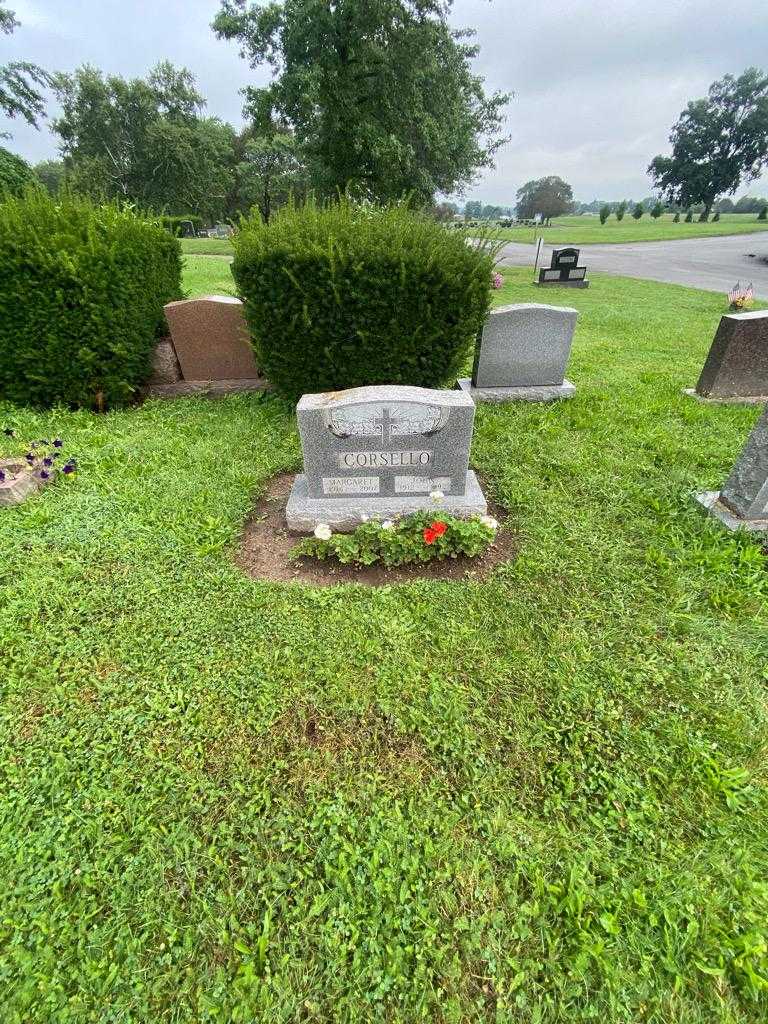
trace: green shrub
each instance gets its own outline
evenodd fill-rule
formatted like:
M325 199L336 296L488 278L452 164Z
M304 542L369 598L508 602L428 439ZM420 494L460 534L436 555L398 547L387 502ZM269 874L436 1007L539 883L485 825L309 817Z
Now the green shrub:
M764 221L768 220L768 206L763 206L758 215L757 220L760 221Z
M664 207L661 201L657 201L652 208L650 212L651 217L656 220L662 216L664 212Z
M680 211L676 211L674 216L673 219L673 223L679 223L680 221Z
M258 214L244 220L234 240L235 258L232 269L240 293L259 362L276 390L293 401L304 393L383 383L432 387L455 382L490 308L490 285L496 247L488 239L469 246L464 232L448 232L438 223L399 204L383 208L357 204L345 198L324 208L310 202L301 208L286 205L266 225Z
M686 223L693 223L693 210L689 208L683 221Z
M716 211L712 219L713 222L717 222L720 221L720 211Z
M11 198L0 206L0 398L39 405L110 406L127 402L149 374L154 339L164 325L163 304L181 296L181 259L179 242L155 222L113 205L98 207L86 200L68 195L56 201L45 190L29 191L21 198Z
M8 195L21 195L28 187L40 184L30 165L20 157L0 146L0 201Z
M600 208L599 215L600 223L605 224L608 219L610 215L611 209L610 205L605 204Z

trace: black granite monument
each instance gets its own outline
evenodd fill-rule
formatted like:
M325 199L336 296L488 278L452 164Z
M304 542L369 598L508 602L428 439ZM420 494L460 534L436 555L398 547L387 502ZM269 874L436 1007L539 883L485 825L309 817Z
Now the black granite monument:
M539 273L539 279L537 283L540 286L562 286L576 288L589 288L589 282L586 278L586 267L578 266L580 250L573 248L553 249L550 267L541 269Z

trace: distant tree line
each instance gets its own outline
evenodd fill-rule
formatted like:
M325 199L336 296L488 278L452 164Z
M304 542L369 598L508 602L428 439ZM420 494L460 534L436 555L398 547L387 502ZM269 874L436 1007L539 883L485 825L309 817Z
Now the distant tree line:
M691 210L696 206L701 207L699 221L707 221L719 198L733 194L742 182L756 180L768 164L768 76L756 68L749 68L737 77L726 75L711 85L707 97L689 102L672 129L670 136L671 156L658 155L651 162L648 171L661 195L679 209Z
M206 113L192 73L162 61L144 78L127 79L84 65L71 74L50 74L27 62L0 66L0 111L36 124L45 114L41 88L52 87L62 109L51 125L59 140L61 159L40 164L39 175L49 189L67 188L99 198L117 197L157 212L201 215L208 220L227 218L256 206L265 219L292 195L299 201L310 191L324 198L344 192L363 200L384 201L406 197L444 217L449 213L444 202L435 206L435 196L462 192L483 168L492 167L495 152L505 140L501 132L507 95L487 92L471 65L478 52L467 31L455 31L449 20L453 0L369 0L364 4L317 4L315 0L274 0L266 7L237 0L223 0L212 27L220 38L236 40L252 67L271 71L269 85L245 89L247 126L241 131ZM18 25L11 12L0 5L0 32L12 32Z
M494 221L512 216L512 207L506 206L487 204L477 201L468 201L465 205L463 213L466 220L479 220Z

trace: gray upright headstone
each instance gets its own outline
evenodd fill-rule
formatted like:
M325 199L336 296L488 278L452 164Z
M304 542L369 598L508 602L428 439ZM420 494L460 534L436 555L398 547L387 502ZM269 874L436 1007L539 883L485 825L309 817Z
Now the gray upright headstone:
M508 305L492 311L477 343L472 379L459 380L459 387L479 402L544 401L573 397L575 386L565 378L578 312L574 308L528 303Z
M697 496L698 501L731 529L742 528L768 531L768 405L761 415L728 479L720 492L706 492Z
M329 393L304 395L296 407L305 471L297 477L285 512L289 529L306 533L322 522L340 531L353 529L366 518L390 518L428 508L458 516L484 515L488 507L474 473L468 467L474 417L474 403L465 393L400 386L374 386ZM442 493L438 501L430 496L436 492Z
M726 315L722 317L695 390L695 396L713 400L739 400L760 402L768 400L768 309L743 313Z

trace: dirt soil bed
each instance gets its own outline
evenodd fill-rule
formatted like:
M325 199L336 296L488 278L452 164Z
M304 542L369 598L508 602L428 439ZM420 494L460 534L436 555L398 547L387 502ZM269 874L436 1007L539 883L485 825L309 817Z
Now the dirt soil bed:
M294 474L282 474L273 478L267 486L244 530L236 557L237 564L249 575L255 578L280 582L299 582L314 586L329 586L352 583L368 586L385 586L425 579L437 581L483 580L496 566L513 560L517 549L517 538L509 529L502 526L494 543L484 554L475 558L463 557L391 568L378 565L363 567L339 564L334 558L326 561L303 558L297 563L289 561L289 553L300 538L288 532L285 522L285 508L294 478ZM503 524L506 512L489 501L489 512Z

